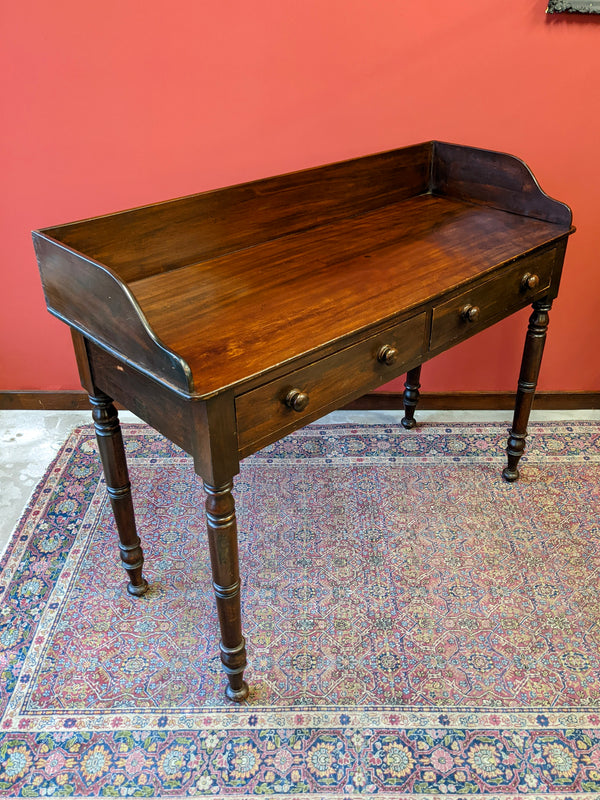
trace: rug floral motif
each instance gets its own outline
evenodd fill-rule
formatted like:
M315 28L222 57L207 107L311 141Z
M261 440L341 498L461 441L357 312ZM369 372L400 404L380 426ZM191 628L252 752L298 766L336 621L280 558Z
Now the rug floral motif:
M0 793L9 796L158 796L346 798L359 795L404 798L456 794L503 798L552 794L558 800L597 796L600 790L600 427L592 422L532 425L520 481L510 485L500 479L507 429L498 425L424 425L408 433L398 426L312 425L245 460L235 481L250 698L238 707L225 698L203 517L203 491L188 456L144 425L124 425L139 530L144 547L150 592L139 600L127 595L92 427L75 430L40 483L2 561L0 647Z

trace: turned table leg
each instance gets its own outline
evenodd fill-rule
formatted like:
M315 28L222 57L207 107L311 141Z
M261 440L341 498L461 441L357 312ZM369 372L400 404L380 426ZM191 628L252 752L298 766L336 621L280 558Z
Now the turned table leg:
M505 480L511 482L516 481L519 477L518 463L524 452L528 421L534 398L546 337L549 320L549 312L553 304L545 299L532 303L533 311L530 317L524 348L516 398L512 427L509 436L507 449L508 463L502 474Z
M405 415L400 423L407 429L411 429L416 426L416 422L414 416L419 397L420 382L421 364L407 372L406 376L405 387L403 395L403 402Z
M148 585L142 574L143 554L136 528L129 478L121 430L117 412L110 397L101 393L89 396L93 408L92 412L97 440L108 492L120 540L120 554L123 565L130 579L127 589L130 595L141 596L147 591Z
M239 702L247 698L249 690L243 676L246 660L245 640L242 634L241 619L239 566L238 559L237 529L234 500L231 491L233 482L229 481L219 486L213 486L204 482L204 488L207 496L206 503L206 518L214 588L221 633L220 649L222 662L229 681L226 693L231 700Z

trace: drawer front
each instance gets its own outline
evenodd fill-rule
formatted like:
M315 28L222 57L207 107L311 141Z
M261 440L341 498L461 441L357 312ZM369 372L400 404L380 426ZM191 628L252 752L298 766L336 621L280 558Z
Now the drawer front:
M475 286L458 296L435 307L433 313L431 340L431 350L467 337L493 323L503 316L528 304L532 299L550 286L557 249L553 249L521 260L497 276Z
M238 432L238 444L241 451L249 445L264 439L279 431L300 427L305 419L329 405L376 387L401 374L425 352L427 315L422 313L380 333L236 398L236 413Z

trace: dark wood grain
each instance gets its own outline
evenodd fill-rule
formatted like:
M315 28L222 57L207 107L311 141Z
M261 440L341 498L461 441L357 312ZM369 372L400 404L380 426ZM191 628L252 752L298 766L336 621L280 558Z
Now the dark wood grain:
M510 155L479 149L463 148L459 146L435 141L431 188L433 193L479 203L532 218L536 218L567 227L571 225L572 217L570 207L549 197L542 191L533 174L522 160Z
M236 400L236 415L238 422L238 440L241 453L246 455L320 415L333 404L339 406L341 400L363 393L366 389L380 385L403 373L406 368L422 358L426 350L427 318L424 312L372 337L368 337L357 344L241 395ZM309 400L298 411L286 404L287 394L296 389L305 394ZM379 351L385 346L394 348L398 352L392 364L382 363L378 358Z
M137 368L157 377L167 384L187 392L193 389L192 375L185 361L161 342L151 328L127 285L107 268L77 253L39 232L33 232L33 242L40 269L47 308L53 314L70 325L72 329L97 342L123 359L136 364Z
M208 483L217 484L225 482L239 471L237 432L233 396L226 393L207 400L184 396L167 388L161 383L155 381L129 364L125 364L112 354L92 342L86 342L89 368L93 378L93 385L101 385L106 392L119 399L120 403L144 420L169 439L194 457L195 471Z
M431 347L435 349L442 345L447 345L456 340L464 340L485 327L515 310L529 304L534 297L547 294L551 284L552 272L557 260L557 248L550 248L522 258L487 281L479 281L466 291L434 307L431 338ZM523 281L524 277L534 275L537 279L534 288L530 289Z
M203 260L208 260L273 239L377 208L428 191L431 168L432 142L411 147L256 181L53 228L51 234L54 238L115 270L126 283Z
M115 398L190 453L207 492L206 513L213 577L222 637L221 657L228 680L227 696L239 703L249 692L243 678L246 657L241 622L237 538L232 482L242 457L407 370L405 425L413 424L421 363L532 302L535 310L528 330L505 477L516 479L543 348L547 310L558 293L567 238L572 232L570 209L544 194L527 166L512 156L434 142L260 181L33 233L48 309L71 326L82 384L90 392L107 481L134 593L142 592L141 557L116 411L108 398Z
M391 322L398 312L417 307L489 272L526 251L541 247L556 238L556 226L508 213L424 195L369 214L271 242L247 250L133 283L131 288L156 334L174 351L182 355L191 368L198 394L211 394L312 351L316 354L325 344L358 334L369 326ZM228 318L226 337L221 333L223 317ZM186 313L191 305L195 314Z
M48 309L92 340L164 383L186 393L207 396L312 352L318 358L321 349L345 336L347 345L367 327L392 322L399 308L405 313L555 239L560 230L570 233L570 210L543 194L526 165L511 156L432 142L194 196L33 233ZM444 272L443 288L437 277Z

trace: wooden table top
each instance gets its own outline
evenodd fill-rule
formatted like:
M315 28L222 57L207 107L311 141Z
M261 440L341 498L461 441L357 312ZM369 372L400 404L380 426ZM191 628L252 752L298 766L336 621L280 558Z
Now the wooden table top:
M519 258L564 239L573 231L569 207L544 195L527 166L513 156L438 142L428 143L284 175L34 232L34 240L49 310L92 341L159 382L201 399L245 384L301 359L319 358L334 344L343 349L364 332L398 320Z
M185 359L196 378L197 392L213 393L374 324L382 323L488 271L556 238L555 224L444 197L420 195L372 212L269 241L246 249L132 282L130 287L158 338Z

